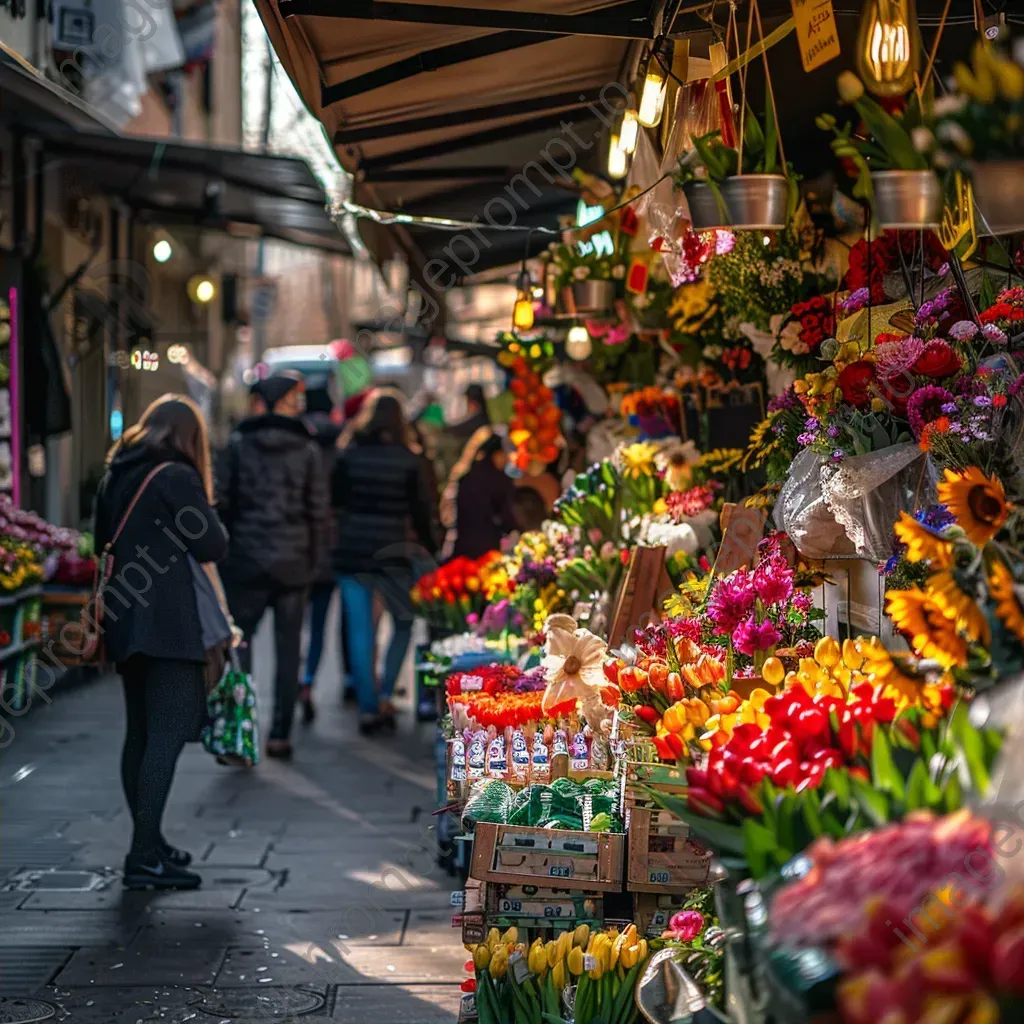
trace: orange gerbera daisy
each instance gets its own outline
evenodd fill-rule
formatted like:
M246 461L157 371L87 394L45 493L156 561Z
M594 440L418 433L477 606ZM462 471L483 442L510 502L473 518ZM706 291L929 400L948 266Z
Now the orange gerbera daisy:
M919 522L906 512L901 512L900 517L895 526L896 537L907 547L906 557L909 562L928 561L934 569L949 569L953 563L953 546L951 542L943 539L932 529Z
M1024 613L1016 589L1017 584L1011 572L1002 560L995 560L990 567L988 578L991 594L996 602L996 613L1005 626L1020 640L1024 643Z
M944 480L938 484L938 498L948 509L971 542L981 548L994 538L1007 519L1008 507L1003 486L996 476L987 477L976 465L962 472L955 472L947 468Z
M929 594L916 587L910 590L889 592L887 599L887 612L898 629L906 634L913 649L920 657L937 661L946 668L967 665L967 642L957 633L955 620L948 617L943 607Z

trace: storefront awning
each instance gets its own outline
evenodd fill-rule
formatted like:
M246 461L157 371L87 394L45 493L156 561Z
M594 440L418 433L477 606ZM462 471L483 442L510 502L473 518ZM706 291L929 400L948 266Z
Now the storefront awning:
M243 236L254 231L268 236L345 255L352 251L327 209L328 197L305 160L289 156L253 153L230 148L210 147L150 138L105 136L93 133L41 131L48 165L67 168L83 186L120 199L134 211L138 220L168 225L179 223L226 231Z
M62 127L101 133L112 133L116 130L102 115L68 89L50 81L0 41L0 123L33 132L42 127Z
M594 109L611 118L601 103L601 89L616 89L645 40L651 40L666 2L642 0L614 3L585 0L548 0L541 11L524 11L519 0L457 0L457 6L438 3L386 3L363 0L255 0L274 47L310 110L323 122L343 166L356 175L355 199L376 209L417 211L443 217L466 213L465 195L479 199L471 214L480 215L491 195L501 197L514 177L526 172L537 187L519 184L524 203L513 203L517 214L552 202L550 164L538 158L545 150L571 167L590 169L603 161L605 128ZM571 182L556 175L555 185L565 193ZM569 124L580 141L575 142L561 125ZM605 91L610 105L622 94Z

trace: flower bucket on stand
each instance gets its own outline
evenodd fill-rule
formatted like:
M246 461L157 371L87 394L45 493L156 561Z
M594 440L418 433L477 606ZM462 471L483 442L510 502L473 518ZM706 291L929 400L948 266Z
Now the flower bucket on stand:
M729 179L721 184L721 191L729 216L729 224L733 229L766 230L780 230L786 226L789 194L789 184L787 178L780 174L743 174Z
M887 170L872 172L871 177L874 195L874 211L880 227L884 229L928 229L937 227L942 219L943 207L943 191L937 175L932 170Z
M713 187L705 182L689 181L682 186L689 210L690 221L693 230L706 230L725 226L729 218L727 209Z
M975 163L971 167L972 185L977 215L977 226L979 234L996 236L1024 231L1024 161L1005 160Z
M615 299L615 282L607 280L588 279L574 282L571 287L574 306L577 313L583 313L606 312L612 309Z

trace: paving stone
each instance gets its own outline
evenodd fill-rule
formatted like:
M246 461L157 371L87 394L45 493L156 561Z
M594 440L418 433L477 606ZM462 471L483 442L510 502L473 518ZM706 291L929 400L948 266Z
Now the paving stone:
M140 926L137 916L132 914L125 915L115 910L33 912L19 910L4 914L3 925L0 929L0 947L46 947L111 946L124 945L134 937Z
M72 987L93 986L97 988L152 985L175 986L211 986L223 960L225 949L213 950L202 947L165 947L156 955L152 949L107 949L85 948L78 950L57 977L54 983L59 987Z
M339 1024L367 1024L370 1020L390 1024L455 1024L462 993L457 982L445 985L363 985L339 987L334 994L333 1020Z
M272 842L270 835L264 835L260 837L232 839L218 839L209 844L197 862L197 867L218 867L227 866L270 867L265 861Z
M195 1024L214 1024L209 1018L203 1018L190 1006L202 999L202 992L186 987L151 986L137 987L122 986L114 993L88 986L84 987L46 989L42 996L56 1006L67 1024L154 1024L179 1024L188 1020Z
M464 967L466 952L462 945L445 947L429 948L402 947L377 950L364 947L350 947L343 959L344 964L354 972L355 977L349 984L416 983L441 983L460 979L465 976Z
M49 983L68 961L74 951L70 947L59 948L51 946L30 948L25 946L11 947L0 946L0 994L13 997L26 997L32 995Z

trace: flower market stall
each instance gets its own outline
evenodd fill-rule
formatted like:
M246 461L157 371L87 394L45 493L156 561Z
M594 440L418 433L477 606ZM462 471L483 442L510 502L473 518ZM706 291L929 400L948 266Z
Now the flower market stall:
M1020 1019L1024 998L1019 799L1020 674L1024 671L1024 403L1024 256L1007 168L1020 172L1024 53L996 33L957 64L936 99L930 63L896 89L869 60L838 76L839 113L818 117L848 188L823 221L784 153L769 75L764 112L719 103L676 153L672 211L644 202L645 181L627 172L622 190L604 194L582 181L589 220L551 247L536 271L543 298L521 288L514 329L497 347L514 395L509 433L519 473L542 471L576 432L564 381L585 377L607 397L590 421L592 465L570 476L549 520L474 564L450 563L418 584L416 600L451 635L431 648L431 671L444 695L442 837L464 869L454 919L468 950L462 1017L490 1024L704 1021L987 1024Z

